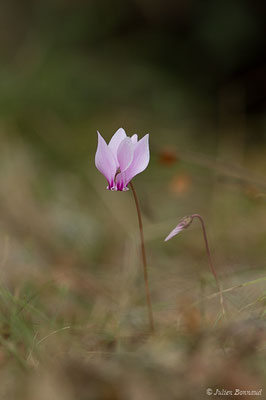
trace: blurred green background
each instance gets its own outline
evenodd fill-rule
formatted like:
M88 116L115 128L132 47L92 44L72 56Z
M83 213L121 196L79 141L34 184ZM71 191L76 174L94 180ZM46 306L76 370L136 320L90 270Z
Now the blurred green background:
M0 107L2 163L2 172L10 189L5 188L2 180L3 204L15 202L16 213L21 212L24 218L31 209L27 195L37 205L52 203L59 208L53 213L62 223L61 231L68 245L73 246L74 233L67 230L80 230L85 253L88 246L94 255L97 232L108 235L105 227L107 216L123 204L128 208L129 195L116 196L105 191L105 182L94 166L97 128L107 141L121 125L130 134L137 132L140 136L150 132L151 162L149 169L137 178L143 209L149 221L156 224L167 221L160 232L163 239L172 220L192 212L200 212L212 219L219 219L217 228L223 236L225 221L229 221L229 231L243 223L242 235L246 238L237 238L241 249L251 230L262 229L252 224L254 211L264 206L265 176L266 165L265 156L266 135L265 130L266 67L265 48L265 3L258 1L241 0L210 1L162 1L152 2L148 0L122 1L27 1L11 0L0 3ZM72 215L71 206L78 212L72 221L66 222L64 212ZM97 218L104 214L104 201L109 208L103 222ZM91 230L92 239L86 239L83 230ZM30 229L25 226L25 235L31 237ZM5 168L12 177L6 177ZM61 240L57 237L54 244Z
M3 375L2 397L14 400L28 378L31 398L54 398L45 390L50 386L55 399L164 399L164 388L168 386L167 399L176 399L176 384L185 386L180 398L192 399L211 383L236 387L244 382L260 389L262 378L265 331L265 281L260 281L225 295L230 323L212 336L220 316L218 297L204 302L204 297L218 290L209 271L200 229L196 224L165 245L163 239L185 214L200 213L205 220L217 271L224 288L263 278L265 271L266 209L266 53L265 2L257 0L226 0L220 1L172 0L97 0L10 0L0 2L0 258L2 281L0 315L0 369L16 360L26 368L42 364L43 359L59 373L59 390L47 368L47 380L42 385L35 376ZM148 329L141 267L139 259L137 222L131 192L115 193L106 191L106 181L94 166L98 129L107 141L120 126L129 134L150 134L151 161L148 169L134 179L143 213L153 305L159 338L144 344L140 335ZM112 351L123 358L110 361L111 367L124 376L129 392L120 396L120 381L109 372L109 362L101 355ZM234 337L236 331L236 343L228 343L233 358L222 358L220 341L224 343L224 336ZM206 362L215 354L218 367L217 376ZM64 393L64 378L72 381L69 398ZM182 377L189 375L194 383L192 390ZM191 306L200 299L202 304L191 311ZM136 353L136 360L128 359L128 353ZM251 366L244 369L241 356ZM54 366L54 353L59 358L58 365ZM92 360L88 370L82 364Z
M181 127L186 126L188 133L198 144L202 142L214 150L220 135L216 127L222 127L225 116L246 115L249 120L251 131L245 133L244 144L252 145L265 138L265 5L262 1L238 0L226 0L222 2L185 0L152 2L148 0L122 1L84 1L80 0L30 1L1 1L1 39L0 43L1 73L0 109L3 120L12 121L26 139L46 150L51 155L55 153L63 158L82 159L95 144L95 133L96 127L108 136L121 125L126 129L153 133L153 142L161 145L161 137L171 130L170 139L176 143L183 140ZM67 125L69 133L61 132L55 122ZM201 124L211 125L211 132L201 129Z

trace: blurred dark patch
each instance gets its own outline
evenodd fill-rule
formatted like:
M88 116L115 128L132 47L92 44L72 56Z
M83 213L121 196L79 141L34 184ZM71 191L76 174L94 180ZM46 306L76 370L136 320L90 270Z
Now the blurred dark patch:
M41 125L55 117L74 124L91 120L97 114L109 119L109 113L117 113L117 118L123 120L128 112L133 114L137 112L138 118L159 121L172 127L184 120L208 119L223 125L219 115L222 96L225 109L236 117L241 113L250 117L257 127L244 133L246 146L265 142L264 124L266 87L265 78L265 55L266 35L265 24L266 6L264 2L245 0L226 0L222 2L186 0L176 2L168 1L132 0L125 2L116 0L111 3L106 0L85 2L68 0L46 1L25 1L14 0L0 4L0 52L1 56L0 71L0 100L1 118L17 123L24 137L35 142L41 139L41 147L46 145L41 138ZM209 131L193 132L202 141L211 136ZM241 108L231 103L231 96L238 98L239 92L242 99ZM71 140L83 141L82 134L76 131L70 134ZM231 94L224 98L227 87L231 87Z

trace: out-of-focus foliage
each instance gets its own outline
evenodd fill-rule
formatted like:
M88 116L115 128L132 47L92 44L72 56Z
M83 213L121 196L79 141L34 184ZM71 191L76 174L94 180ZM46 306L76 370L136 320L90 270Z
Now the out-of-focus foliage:
M265 29L264 25L265 9L263 3L244 0L226 0L222 2L172 1L159 1L155 3L143 0L124 2L120 0L110 1L26 1L12 0L0 4L1 41L0 46L1 59L0 72L0 111L2 116L14 119L26 135L41 136L39 125L46 123L53 125L53 118L76 124L87 124L95 131L95 118L98 126L99 113L103 121L110 123L111 114L116 116L112 126L117 127L118 120L130 126L130 115L137 127L149 125L152 120L157 127L171 129L186 120L194 121L200 118L216 120L224 92L228 93L225 103L232 112L241 107L243 112L261 112L265 103ZM78 129L69 136L75 141L80 134ZM256 136L262 135L259 129Z

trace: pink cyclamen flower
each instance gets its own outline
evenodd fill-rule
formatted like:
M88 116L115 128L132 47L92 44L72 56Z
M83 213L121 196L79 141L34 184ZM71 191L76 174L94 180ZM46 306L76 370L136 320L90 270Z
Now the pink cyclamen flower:
M126 135L125 130L120 127L112 137L108 145L98 131L98 145L95 157L95 164L97 169L104 175L108 182L107 190L123 191L128 190L127 186L133 177L145 170L149 163L150 158L149 147L149 134L145 135L142 139L138 140L138 136L135 134L130 137Z

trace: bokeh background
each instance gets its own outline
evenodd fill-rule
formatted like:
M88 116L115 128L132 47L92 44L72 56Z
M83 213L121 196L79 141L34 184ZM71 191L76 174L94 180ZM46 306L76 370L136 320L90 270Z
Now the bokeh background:
M265 367L265 310L266 172L266 53L265 2L257 0L177 0L128 0L46 0L0 1L0 193L1 335L0 362L1 398L16 399L148 399L205 398L206 387L261 389ZM139 260L137 221L131 192L115 193L106 191L106 182L94 165L98 129L107 141L121 125L129 134L150 134L151 161L148 169L134 180L143 213L152 294L158 337L147 340L147 321L141 265ZM205 219L216 268L224 288L246 285L225 294L229 318L226 325L221 322L218 297L203 301L205 297L217 291L213 277L209 271L200 230L196 224L168 244L163 239L182 217L195 212L200 213ZM215 373L210 362L211 355L217 368Z

